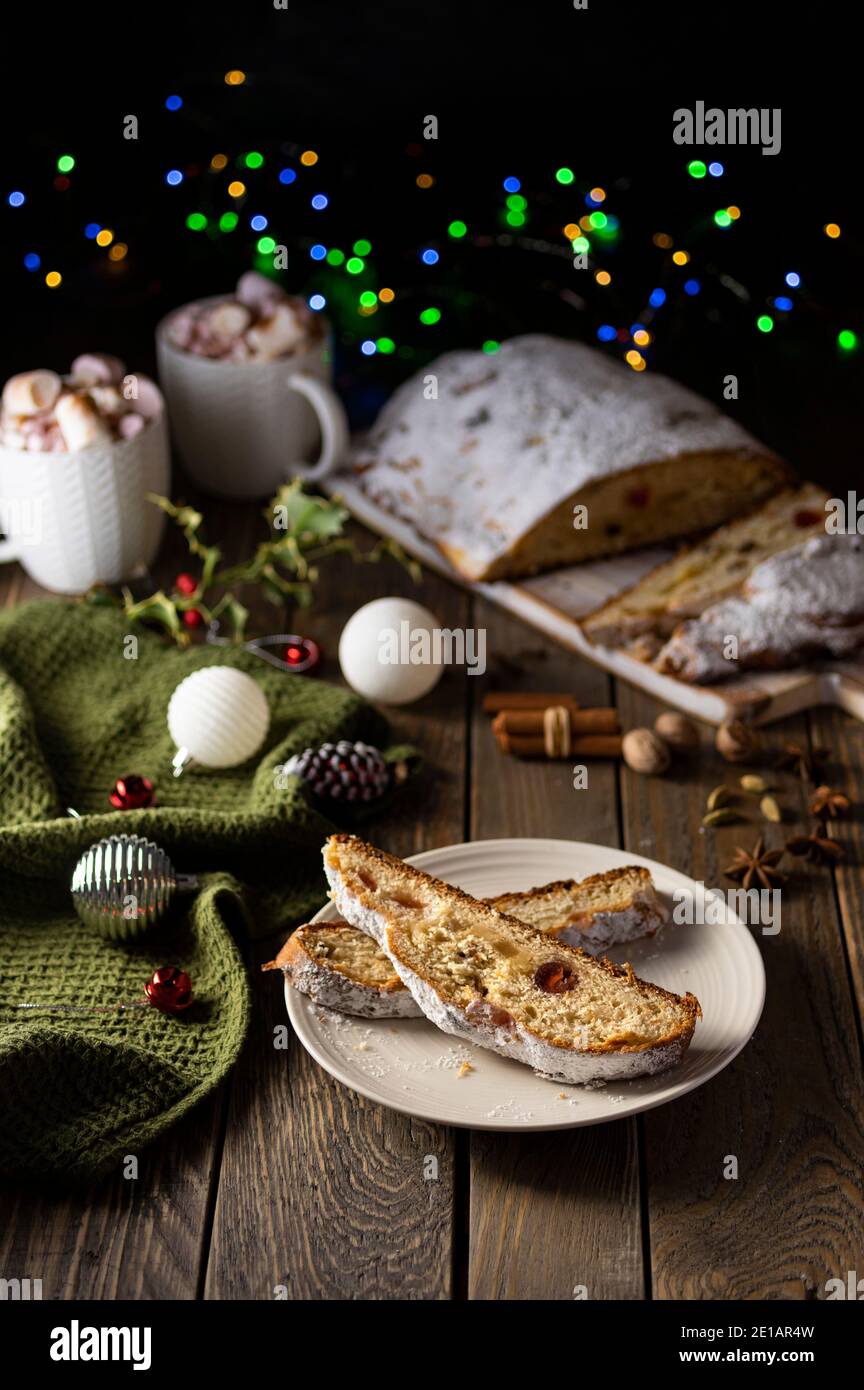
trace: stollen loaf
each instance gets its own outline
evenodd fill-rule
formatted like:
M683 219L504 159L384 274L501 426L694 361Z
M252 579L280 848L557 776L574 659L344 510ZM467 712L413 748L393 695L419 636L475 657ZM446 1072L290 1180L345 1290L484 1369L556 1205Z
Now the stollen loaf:
M351 476L377 505L407 521L422 536L436 544L463 576L473 580L510 579L632 549L721 524L779 489L790 477L785 465L717 407L677 383L651 372L637 373L598 350L549 336L529 335L506 341L496 353L451 351L401 385L349 462Z

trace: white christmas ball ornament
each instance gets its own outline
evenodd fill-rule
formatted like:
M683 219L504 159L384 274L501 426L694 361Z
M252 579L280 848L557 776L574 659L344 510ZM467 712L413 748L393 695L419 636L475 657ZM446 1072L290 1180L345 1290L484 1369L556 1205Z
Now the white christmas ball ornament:
M254 755L262 745L269 727L270 715L266 697L254 679L242 671L227 666L213 666L194 672L177 686L169 702L167 718L170 734L178 750L173 761L174 775L178 777L191 762L211 768L224 768L236 766Z
M339 661L343 674L351 687L364 698L386 704L399 705L418 700L436 685L443 671L441 628L433 613L413 600L396 597L387 597L372 601L356 611L344 627L339 641Z

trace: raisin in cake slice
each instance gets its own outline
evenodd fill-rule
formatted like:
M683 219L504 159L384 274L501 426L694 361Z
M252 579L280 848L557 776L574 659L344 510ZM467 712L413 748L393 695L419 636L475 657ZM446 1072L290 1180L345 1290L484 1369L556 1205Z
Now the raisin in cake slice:
M359 485L377 505L396 514L437 545L464 576L473 580L510 579L663 541L722 523L782 487L790 475L785 465L715 406L675 382L651 372L637 373L602 352L551 336L531 335L506 341L494 355L458 350L436 360L397 389L349 465ZM587 526L575 525L574 507L587 508Z
M628 866L575 881L562 881L484 901L549 935L579 946L593 954L616 944L654 933L667 916L647 870L639 866ZM422 1013L385 955L371 937L344 922L329 921L299 926L274 960L261 967L265 970L281 969L293 987L324 1007L360 1017L410 1017Z
M784 669L825 657L849 657L864 646L864 538L856 535L823 535L766 560L752 571L740 594L706 609L699 618L681 624L659 653L655 663L658 670L689 682L710 684L723 681L743 671Z
M728 523L649 572L640 581L592 613L580 623L587 638L598 645L615 648L639 640L639 651L650 651L645 639L654 640L653 656L681 621L699 616L706 607L735 592L757 565L767 558L803 542L807 538L824 533L828 491L809 482L796 489L785 489L745 516Z
M693 995L678 996L638 979L629 968L593 957L558 940L553 943L543 933L353 837L336 834L324 846L324 865L333 898L343 918L376 938L425 1015L442 1030L526 1064L553 1078L576 1083L632 1077L662 1071L679 1063L688 1048L701 1010Z

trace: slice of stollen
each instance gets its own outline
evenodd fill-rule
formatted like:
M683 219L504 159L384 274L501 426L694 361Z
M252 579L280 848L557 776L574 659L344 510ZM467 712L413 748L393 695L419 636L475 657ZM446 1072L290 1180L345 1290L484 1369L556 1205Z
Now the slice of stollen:
M824 531L828 492L817 484L805 483L795 489L785 489L746 514L718 528L644 575L642 579L580 621L585 635L595 644L616 649L637 639L641 649L656 651L682 621L698 617L707 607L735 593L759 563Z
M616 944L653 934L666 918L648 869L638 866L626 866L577 881L571 879L482 900L500 910L548 934L596 954ZM320 1005L352 1016L381 1018L418 1016L421 1012L387 958L370 936L344 922L329 921L304 925L296 930L274 960L261 967L265 970L281 969L293 987Z
M325 843L324 862L332 897L343 919L374 936L427 1018L446 1032L524 1063L553 1078L575 1083L628 1078L666 1070L682 1060L702 1010L693 995L678 996L637 978L630 967L595 958L558 940L552 944L546 935L354 837L336 834Z
M422 1016L422 1012L385 955L371 937L343 921L327 921L303 925L295 930L274 960L262 966L263 970L281 969L294 988L310 997L322 1007L353 1016L369 1018L402 1018Z
M552 883L523 892L505 894L483 900L489 905L504 913L515 917L552 937L579 947L592 954L602 953L610 947L654 934L666 919L666 911L656 891L649 871L641 866L630 865L593 875L580 881L566 880Z
M750 670L782 670L830 656L841 660L864 649L864 538L856 534L832 533L816 537L765 560L753 570L739 594L707 608L699 618L680 624L653 663L657 669L687 682L711 684Z

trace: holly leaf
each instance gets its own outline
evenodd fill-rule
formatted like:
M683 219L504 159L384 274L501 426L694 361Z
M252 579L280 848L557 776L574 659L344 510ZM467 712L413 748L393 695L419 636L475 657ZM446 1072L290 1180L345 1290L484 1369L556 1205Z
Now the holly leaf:
M217 546L200 547L197 552L202 560L202 570L198 588L201 593L205 593L213 583L216 570L222 554L221 549Z
M280 488L268 508L267 515L275 535L290 536L302 545L309 545L340 536L349 515L347 510L338 500L307 493L303 489L302 479L294 481Z
M196 509L184 504L175 504L170 499L158 494L146 493L147 500L157 506L182 527L194 534L203 523L203 515Z
M136 602L128 589L124 589L124 610L132 621L154 622L163 627L173 635L177 636L181 634L181 624L175 603L161 589L147 598Z
M379 562L383 556L387 555L405 568L415 583L419 583L422 577L422 568L419 562L408 554L398 542L390 538L382 537L362 558L367 561L374 563Z
M387 554L405 566L416 580L421 571L396 542L384 539L364 553L343 532L350 513L340 499L307 492L302 478L281 486L264 514L270 527L267 539L258 543L251 557L219 571L222 551L219 546L205 544L200 535L203 524L203 514L192 506L176 503L158 494L147 494L148 500L162 510L182 530L190 551L200 562L200 573L194 594L169 596L162 591L136 602L129 590L124 590L123 606L132 621L153 622L168 631L178 645L186 646L191 639L181 617L194 607L207 622L224 616L233 631L234 640L243 641L249 612L235 597L232 588L241 583L256 584L268 602L279 607L290 601L302 609L312 605L319 572L317 562L335 553L348 553L356 563L377 562ZM225 590L211 611L208 607L212 590ZM111 603L108 593L88 598L93 603Z
M104 584L95 584L84 594L84 602L91 606L114 607L118 606L119 601L116 595L111 592Z
M241 602L235 598L233 594L227 593L221 598L212 611L210 621L221 620L224 615L231 628L233 640L240 643L244 640L246 624L250 613Z

